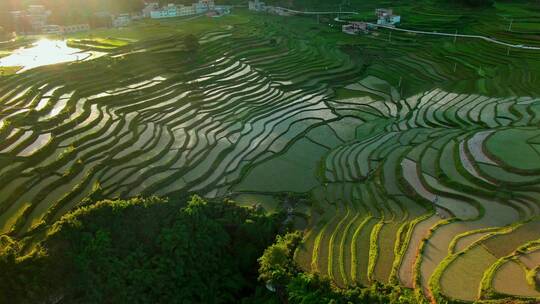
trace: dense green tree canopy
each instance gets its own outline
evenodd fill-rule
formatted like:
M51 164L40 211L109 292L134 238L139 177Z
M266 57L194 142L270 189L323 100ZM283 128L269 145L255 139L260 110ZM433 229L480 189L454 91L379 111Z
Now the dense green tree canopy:
M29 254L25 255L22 244L4 235L0 240L0 295L6 299L13 299L13 303L48 303L61 299L63 303L231 303L250 295L256 286L256 261L264 249L274 238L278 221L252 209L242 208L228 202L208 203L198 197L193 197L185 207L156 198L113 201L104 201L78 210L62 218L47 234L46 238Z
M298 270L293 260L294 253L302 238L301 234L298 232L286 234L285 236L278 236L277 241L266 249L263 255L259 260L260 267L259 268L259 279L267 283L278 285L282 285L288 283L290 277L294 276Z

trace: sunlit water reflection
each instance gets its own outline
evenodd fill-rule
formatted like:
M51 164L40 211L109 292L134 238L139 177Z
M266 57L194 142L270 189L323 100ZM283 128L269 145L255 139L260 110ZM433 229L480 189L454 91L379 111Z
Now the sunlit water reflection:
M18 73L41 66L67 62L87 60L96 58L105 54L104 53L89 51L85 51L67 46L67 41L57 40L42 39L32 44L31 47L17 49L13 53L6 57L0 58L0 67L19 66L23 68Z

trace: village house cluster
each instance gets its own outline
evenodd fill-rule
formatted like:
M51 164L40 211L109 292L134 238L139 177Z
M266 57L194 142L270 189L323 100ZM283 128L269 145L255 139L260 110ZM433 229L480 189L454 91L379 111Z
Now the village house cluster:
M392 9L379 8L374 11L377 18L376 24L365 22L349 22L342 26L342 32L349 34L354 34L369 33L369 30L376 28L378 25L383 26L395 26L400 23L402 17L394 14ZM266 5L265 2L258 0L252 0L248 1L248 10L259 12L263 12L286 16L292 15L299 12L289 10L284 8Z
M16 33L49 34L67 34L86 31L90 30L91 27L89 23L72 24L64 25L49 24L49 17L53 13L42 5L29 5L26 11L14 11L10 12L14 22ZM140 17L127 14L113 15L107 12L95 13L94 19L106 20L101 25L118 27L130 25L131 21Z
M185 16L197 15L206 13L209 16L214 17L229 14L232 6L226 5L216 5L214 0L200 0L190 5L185 5L169 4L160 8L159 3L148 3L143 10L143 17L148 18L157 19L178 17Z
M94 13L94 17L102 21L100 26L124 27L129 26L133 20L145 18L158 19L197 15L205 14L210 17L217 17L231 13L232 6L228 5L216 5L214 0L199 0L190 5L174 4L168 4L164 6L160 6L157 2L146 3L141 13L135 14L131 14L127 13L115 15L105 12ZM48 20L51 15L51 11L46 9L43 5L31 5L24 11L15 11L11 12L18 33L66 34L90 30L90 26L88 23L64 25L60 25L48 24ZM401 22L401 17L394 14L392 9L383 8L379 8L374 11L377 18L376 24L365 22L349 22L342 26L342 32L349 34L355 34L368 33L370 29L380 26L395 26ZM248 7L250 11L265 12L285 16L289 16L293 14L290 10L284 8L273 6L269 6L259 0L248 1Z
M72 33L82 31L87 31L91 27L87 24L74 24L65 26L55 25L49 25L48 20L51 14L51 11L46 9L43 5L31 5L24 11L15 11L11 12L17 32L49 33ZM26 27L22 25L24 19L26 23Z
M93 19L98 20L99 26L108 27L127 27L135 20L146 18L159 19L185 16L206 14L210 17L218 17L230 13L232 6L226 5L216 5L214 0L199 0L190 6L171 4L161 7L157 2L147 3L140 14L126 13L115 15L108 12L99 12L94 14ZM87 23L63 25L49 24L49 18L52 12L42 5L30 5L26 10L10 12L14 22L17 33L48 34L66 34L91 30L91 26Z
M367 34L370 30L375 28L379 25L384 26L395 26L400 23L401 19L400 15L394 15L392 9L378 8L380 9L376 9L375 13L377 17L377 22L376 24L365 22L349 22L341 27L343 33L355 35L356 34Z

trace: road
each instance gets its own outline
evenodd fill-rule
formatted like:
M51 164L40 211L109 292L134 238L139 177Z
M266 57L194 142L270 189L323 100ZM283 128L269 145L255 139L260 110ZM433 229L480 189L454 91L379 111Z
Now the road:
M477 35L471 35L452 33L442 33L438 32L422 31L399 28L391 26L380 25L372 23L367 23L367 24L378 27L385 28L390 30L397 31L413 33L418 34L439 36L454 37L474 39L478 39L493 43L507 47L512 48L524 49L529 50L540 50L540 47L530 46L519 44L513 44L497 40L493 38L485 36ZM310 12L293 10L285 8L279 7L275 7L284 11L291 12L299 14L311 15L334 14L360 14L357 12L347 12L343 11L341 12L337 11L331 12ZM349 22L341 19L338 16L334 20L338 22Z
M360 14L357 12L347 12L345 11L339 12L333 11L335 12L329 11L316 12L300 11L294 10L281 7L276 7L276 9L278 9L289 12L301 14L310 15L316 15L335 14Z
M379 25L371 23L367 23L370 25L385 28L391 30L405 32L420 34L441 36L454 37L466 38L479 39L508 47L532 50L540 50L540 47L529 46L518 44L513 44L500 41L493 38L479 35L454 34L450 33L444 33L424 31L412 30L400 28L389 26Z

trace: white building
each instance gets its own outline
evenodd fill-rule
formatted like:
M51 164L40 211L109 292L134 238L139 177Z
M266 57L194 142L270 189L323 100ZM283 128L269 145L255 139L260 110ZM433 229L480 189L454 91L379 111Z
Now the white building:
M180 5L178 6L177 7L177 16L187 16L196 14L196 10L194 6L193 5L189 6Z
M143 17L146 18L150 18L151 16L151 12L154 11L159 10L159 3L155 2L151 2L153 3L147 3L145 7L143 8L142 13Z
M78 32L89 31L90 29L90 25L88 24L76 24L74 25L69 25L63 26L61 27L64 34L74 33Z
M79 32L88 31L90 30L90 25L88 24L77 24L73 25L68 25L64 26L56 25L47 25L42 28L42 32L45 34L66 34Z
M232 6L228 5L215 5L214 10L220 15L226 15L231 13Z
M362 33L367 33L368 31L367 23L363 22L350 22L349 24L345 25L342 26L342 32L349 34L354 35Z
M262 11L266 10L266 6L264 2L262 2L259 0L255 0L253 1L249 1L248 4L249 10L256 11Z
M196 6L195 7L196 13L198 14L205 13L207 12L215 9L215 4L214 0L200 0L192 5Z
M121 14L117 16L115 16L113 17L112 22L113 27L126 27L130 25L132 20L130 15L128 14Z
M148 7L149 14L152 19L157 19L168 18L201 14L216 10L217 6L215 4L214 0L199 0L199 1L189 6L181 5L169 4L166 6L160 8L155 6ZM225 6L220 7L221 11L226 11ZM227 8L231 8L227 6Z
M63 34L63 31L62 26L58 25L46 25L42 27L42 32L45 34Z
M377 20L377 24L380 25L386 25L393 26L399 23L400 23L401 19L399 15L394 15L392 9L376 9Z
M166 18L177 17L178 15L177 9L176 5L172 4L168 4L167 6L163 7L158 10L151 11L151 18L156 19Z

